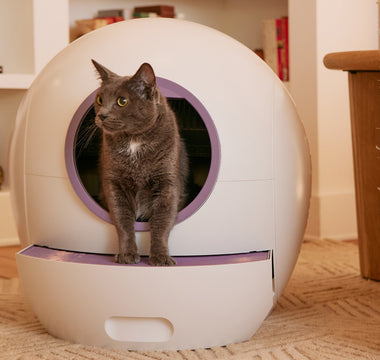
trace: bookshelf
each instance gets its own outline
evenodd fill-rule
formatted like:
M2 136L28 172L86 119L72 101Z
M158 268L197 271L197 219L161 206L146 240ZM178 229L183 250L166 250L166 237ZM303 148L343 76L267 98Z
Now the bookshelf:
M251 49L262 47L262 36L261 21L266 18L276 18L288 15L288 0L208 0L149 0L111 0L107 1L103 0L69 0L70 5L69 10L70 26L72 27L77 19L90 18L94 16L98 10L116 8L125 9L130 12L137 6L164 4L174 6L178 16L187 20L197 22L217 29L235 38L243 43Z
M25 73L27 74L20 73L17 73L13 74L1 74L0 77L0 89L15 89L24 90L29 88L35 76L33 73Z
M125 9L127 14L136 6L141 6L149 4L162 4L162 0L153 0L149 1L135 0L57 0L53 2L46 0L2 0L0 7L0 64L3 68L4 73L0 75L0 89L28 89L36 73L60 50L69 43L69 28L73 27L76 20L93 17L99 9L109 9L118 8ZM253 2L246 0L211 0L206 2L199 0L170 0L163 3L175 6L176 12L181 18L201 23L215 28L237 39L252 49L262 48L262 28L261 21L265 18L273 18L287 15L288 0L261 0Z

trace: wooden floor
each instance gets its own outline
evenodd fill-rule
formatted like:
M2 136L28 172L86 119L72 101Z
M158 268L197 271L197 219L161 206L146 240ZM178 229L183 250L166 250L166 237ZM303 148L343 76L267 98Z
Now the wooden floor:
M8 247L0 247L0 278L3 279L9 279L13 278L18 277L17 267L16 265L15 254L19 251L21 250L21 246L10 246Z

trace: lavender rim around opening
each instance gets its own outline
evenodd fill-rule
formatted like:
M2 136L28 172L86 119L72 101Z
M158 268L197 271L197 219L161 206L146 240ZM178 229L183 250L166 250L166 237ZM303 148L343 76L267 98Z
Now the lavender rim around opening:
M207 178L202 188L193 201L178 213L176 224L177 223L184 221L197 211L206 202L212 191L216 183L220 166L220 160L221 156L219 139L215 125L209 113L199 100L191 93L181 86L169 80L163 78L157 77L157 85L164 96L172 98L182 98L188 101L195 109L201 117L208 132L211 146L211 159L210 166ZM75 147L76 137L79 126L93 104L97 90L95 90L84 100L75 113L69 126L65 143L65 159L67 172L70 180L75 192L90 211L105 221L111 223L109 213L98 204L87 191L80 179L75 161ZM135 231L149 231L149 222L135 222Z

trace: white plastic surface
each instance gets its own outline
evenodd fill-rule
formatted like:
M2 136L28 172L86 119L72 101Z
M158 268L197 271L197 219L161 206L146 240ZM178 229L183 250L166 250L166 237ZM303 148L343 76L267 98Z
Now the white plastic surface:
M274 159L275 179L274 183L275 211L275 235L276 241L274 249L275 288L276 294L279 298L286 285L294 268L300 249L307 221L311 188L311 160L307 141L303 126L299 120L294 106L285 90L277 87L275 94L274 116L275 120L274 133ZM289 115L284 118L284 113Z
M143 350L169 350L188 349L221 345L248 340L260 326L272 307L274 295L272 287L272 260L268 260L226 265L166 267L149 267L98 265L49 260L18 254L17 261L24 292L35 313L41 322L51 334L60 338L79 343L113 348Z
M169 237L171 255L197 255L238 253L274 249L273 181L263 181L222 182L217 183L206 204L188 219L176 225ZM52 178L44 176L26 175L27 183L27 202L30 206L29 217L29 234L34 244L69 250L99 253L116 253L118 248L117 235L114 227L110 224L105 222L88 210L74 192L68 179ZM150 232L137 232L137 239L140 251L143 255L149 253ZM62 193L67 196L56 196Z

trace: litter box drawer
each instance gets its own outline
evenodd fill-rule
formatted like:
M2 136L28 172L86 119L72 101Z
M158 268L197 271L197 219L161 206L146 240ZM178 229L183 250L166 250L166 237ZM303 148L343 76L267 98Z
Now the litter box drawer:
M113 262L112 256L75 253L32 246L17 254L16 258L22 283L26 297L41 322L51 334L63 339L84 344L132 350L149 349L175 349L209 347L248 340L258 328L273 306L272 269L271 251L234 255L190 257L177 257L177 267L151 267L143 262L137 265L120 265Z

